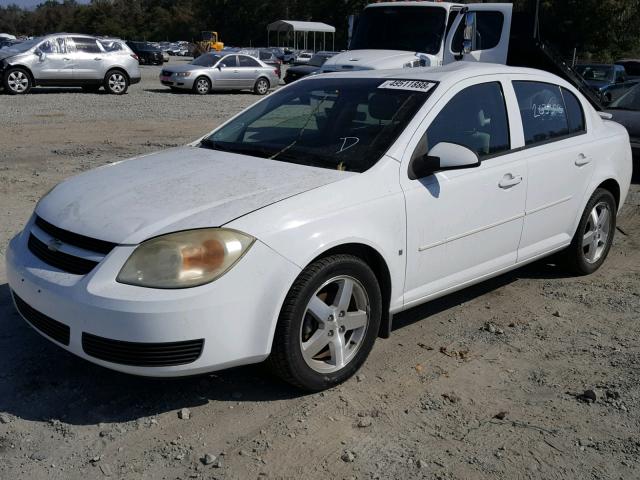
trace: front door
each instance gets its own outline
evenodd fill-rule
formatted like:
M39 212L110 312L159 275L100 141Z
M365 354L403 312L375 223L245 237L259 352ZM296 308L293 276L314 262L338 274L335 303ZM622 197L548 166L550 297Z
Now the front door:
M513 5L509 4L491 3L489 4L468 4L466 14L458 15L446 39L443 60L444 65L458 60L506 64L509 45ZM463 55L463 47L465 26L469 29L471 39L470 52Z
M410 144L403 163L401 180L406 199L407 217L407 263L405 289L405 305L416 303L515 264L524 216L527 178L526 163L517 152L511 152L509 118L507 111L503 83L497 80L474 85L472 81L463 82L444 96L424 121L425 129ZM449 142L465 146L477 154L482 163L478 167L439 172L419 180L409 180L405 169L411 157L425 154L440 142Z
M36 51L38 59L32 66L33 72L37 83L42 84L62 84L71 82L73 73L73 62L66 45L65 37L54 37L46 40L39 45Z
M228 55L221 60L217 65L217 70L215 73L214 88L230 89L239 89L240 88L238 61L236 55Z

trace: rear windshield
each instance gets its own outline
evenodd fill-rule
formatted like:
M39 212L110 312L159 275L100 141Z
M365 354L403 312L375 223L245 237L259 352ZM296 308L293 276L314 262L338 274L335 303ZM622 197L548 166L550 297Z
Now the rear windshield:
M204 140L200 146L205 148L260 157L272 160L325 168L357 172L364 172L375 164L390 147L427 99L435 87L435 83L404 80L337 78L326 79L318 78L298 82L285 89L276 92L263 101L250 108Z

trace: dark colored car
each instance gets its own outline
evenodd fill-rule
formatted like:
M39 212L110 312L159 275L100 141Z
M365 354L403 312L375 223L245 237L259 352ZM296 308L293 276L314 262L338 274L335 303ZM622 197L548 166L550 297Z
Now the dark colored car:
M335 52L318 52L310 59L308 63L300 65L296 65L288 68L285 75L284 81L288 84L293 82L308 75L319 73L323 64L325 63L327 59L335 55Z
M613 120L625 126L629 133L634 159L634 176L639 175L636 169L640 158L640 84L636 84L623 95L608 106L606 111L613 115Z
M598 96L605 105L617 99L636 83L637 81L629 80L625 68L621 65L599 64L584 64L576 66L576 70L584 79L589 86Z
M141 65L147 64L148 65L162 65L164 62L163 51L147 42L128 41L127 44L137 56Z
M640 59L622 59L615 62L616 66L617 65L623 66L626 72L629 79L632 80L640 80Z
M287 64L291 63L295 60L296 56L295 52L291 49L279 47L269 47L265 50L271 51L283 64Z
M269 49L244 48L237 51L237 53L248 55L258 59L264 63L274 68L277 72L278 77L281 78L281 69L282 61L278 59L276 55Z

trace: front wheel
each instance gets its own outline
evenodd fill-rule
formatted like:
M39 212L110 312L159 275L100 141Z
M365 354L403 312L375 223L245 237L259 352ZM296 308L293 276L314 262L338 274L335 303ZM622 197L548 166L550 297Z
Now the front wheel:
M116 95L122 95L126 93L129 85L129 81L127 77L123 72L119 71L112 71L107 73L104 84L105 89L108 93Z
M4 87L8 94L15 95L19 95L28 93L32 87L31 77L27 71L21 68L11 68L6 73L4 79Z
M304 390L319 391L332 387L351 377L362 365L371 351L379 330L382 310L382 300L380 288L374 273L364 261L355 256L341 254L320 259L308 266L298 277L288 293L279 317L269 361L275 372L286 381Z
M211 83L209 79L205 77L199 77L194 83L193 89L196 94L205 95L209 93L211 89Z
M269 81L265 78L259 78L256 82L254 86L254 93L258 95L265 95L268 91L270 87L270 85Z
M604 262L610 250L613 241L616 225L616 201L610 191L599 188L594 193L587 204L571 244L566 251L566 255L570 268L579 275L586 275L595 272Z

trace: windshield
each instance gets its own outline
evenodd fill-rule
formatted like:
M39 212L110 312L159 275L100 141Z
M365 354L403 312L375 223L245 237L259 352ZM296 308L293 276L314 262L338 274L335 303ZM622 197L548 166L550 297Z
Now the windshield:
M605 108L609 109L614 109L629 110L640 111L640 83L630 89L623 95Z
M202 66L207 67L211 67L215 65L219 61L221 57L219 55L211 54L205 54L200 56L191 62L192 65Z
M602 81L613 81L614 70L613 67L604 65L580 65L576 67L578 71L582 76L585 80Z
M38 37L33 39L24 41L13 45L9 45L5 47L8 50L14 51L20 53L25 52L32 48L40 43L43 39L42 37Z
M318 78L298 82L273 94L263 101L252 107L205 139L200 146L204 148L249 155L274 160L324 168L360 172L364 172L375 164L390 147L426 100L433 89L434 83L423 81L341 78Z
M350 50L367 49L380 49L419 52L430 54L437 54L440 50L446 24L446 10L441 7L418 7L404 6L402 7L380 7L366 8L359 19L353 39L350 45Z

